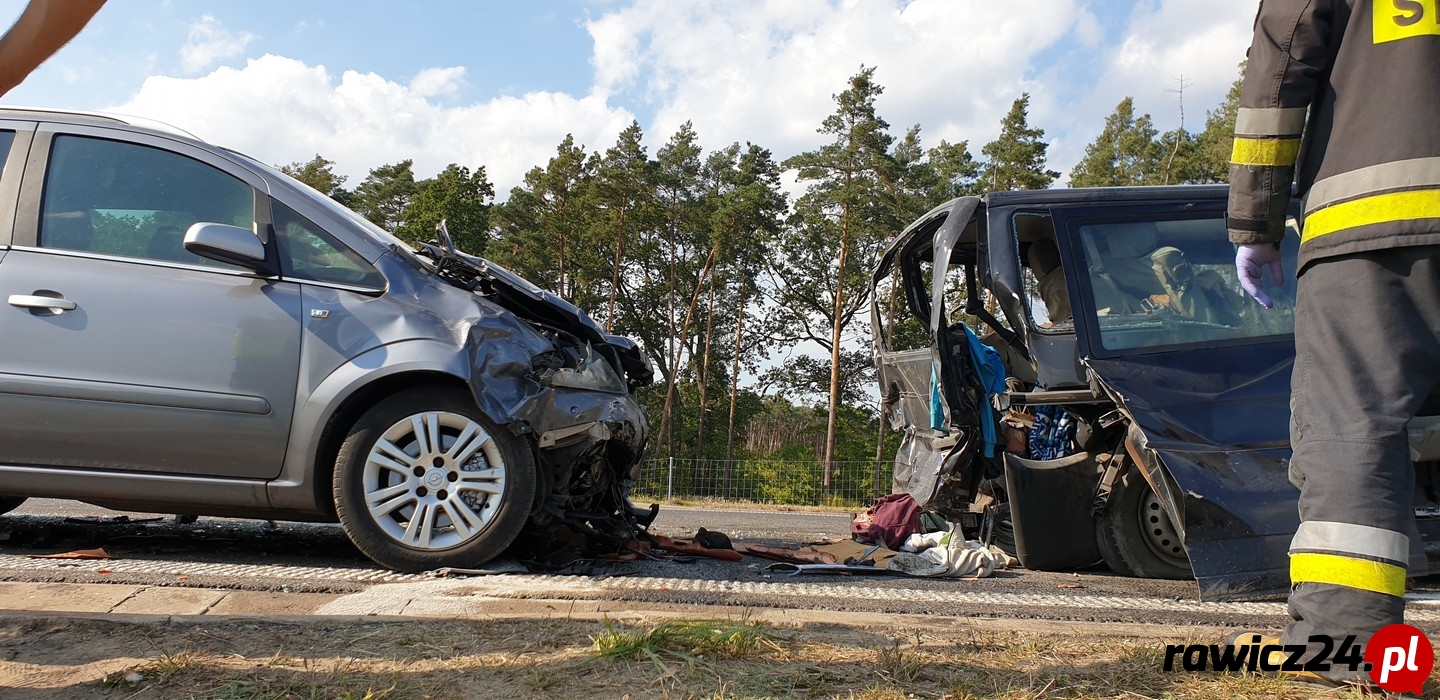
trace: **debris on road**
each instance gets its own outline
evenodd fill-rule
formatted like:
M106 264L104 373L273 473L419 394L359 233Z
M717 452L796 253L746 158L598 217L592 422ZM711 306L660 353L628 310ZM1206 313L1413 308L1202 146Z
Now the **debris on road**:
M890 573L889 569L876 566L866 566L846 564L798 564L786 562L778 562L763 567L762 571L766 573L784 573L792 576L806 574L843 574L886 575Z
M703 556L718 559L733 561L742 561L742 554L732 549L708 548L694 540L680 539L674 539L661 535L653 535L657 548L668 552L685 555Z
M29 558L42 559L83 560L107 560L113 558L102 548L92 548L94 549L75 550L66 552L51 554L33 554L25 555Z
M432 570L428 575L436 578L459 577L486 576L529 573L529 568L518 562L510 560L508 561L492 561L488 567L476 569L448 567Z
M735 551L760 558L784 562L804 564L835 564L840 563L839 559L833 554L812 548L794 549L772 546L749 542L739 542L734 544Z

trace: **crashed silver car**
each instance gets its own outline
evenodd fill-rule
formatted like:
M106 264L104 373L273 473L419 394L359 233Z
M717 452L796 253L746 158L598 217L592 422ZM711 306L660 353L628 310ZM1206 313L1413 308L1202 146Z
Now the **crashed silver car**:
M1221 185L1002 192L950 200L920 218L896 237L874 273L872 315L881 393L889 423L904 434L894 467L894 489L1014 553L1028 569L1068 570L1102 564L1121 574L1149 578L1196 579L1204 600L1284 593L1289 587L1287 548L1299 524L1298 491L1288 480L1290 376L1294 358L1294 281L1270 292L1276 308L1263 309L1238 287L1224 221L1227 189ZM1411 423L1418 526L1428 553L1435 554L1440 537L1440 418L1429 416ZM1295 270L1300 222L1294 219L1282 249L1285 270Z
M310 521L338 521L358 548L383 566L404 571L476 566L502 553L522 532L625 536L648 514L633 510L627 497L646 444L647 423L632 391L652 381L652 368L634 341L605 333L583 312L495 265L455 250L442 229L437 242L414 249L340 205L252 158L179 134L100 116L14 109L0 111L0 293L7 302L0 310L0 513L14 509L28 496L73 499L122 510Z

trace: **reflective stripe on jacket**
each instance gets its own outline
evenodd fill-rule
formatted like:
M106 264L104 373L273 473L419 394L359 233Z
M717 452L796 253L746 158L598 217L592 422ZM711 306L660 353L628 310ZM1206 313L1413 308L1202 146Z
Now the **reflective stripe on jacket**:
M1283 236L1292 181L1298 185L1304 213L1300 266L1324 256L1411 245L1440 244L1440 93L1440 0L1262 0L1243 83L1232 157L1228 226L1232 243L1277 243Z

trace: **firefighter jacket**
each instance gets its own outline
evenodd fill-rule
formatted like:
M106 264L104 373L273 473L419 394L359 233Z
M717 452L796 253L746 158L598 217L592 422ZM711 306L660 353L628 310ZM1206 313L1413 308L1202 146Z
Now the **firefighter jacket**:
M1262 0L1243 83L1233 145L1227 226L1233 243L1272 243L1282 239L1293 180L1302 199L1300 269L1325 256L1412 245L1440 244L1440 53L1440 0Z

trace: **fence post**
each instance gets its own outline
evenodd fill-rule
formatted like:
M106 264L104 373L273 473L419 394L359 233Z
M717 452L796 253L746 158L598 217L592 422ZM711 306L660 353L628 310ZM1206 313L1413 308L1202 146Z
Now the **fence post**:
M674 459L672 455L668 460L667 492L666 499L668 501L673 501L673 490L674 468Z

